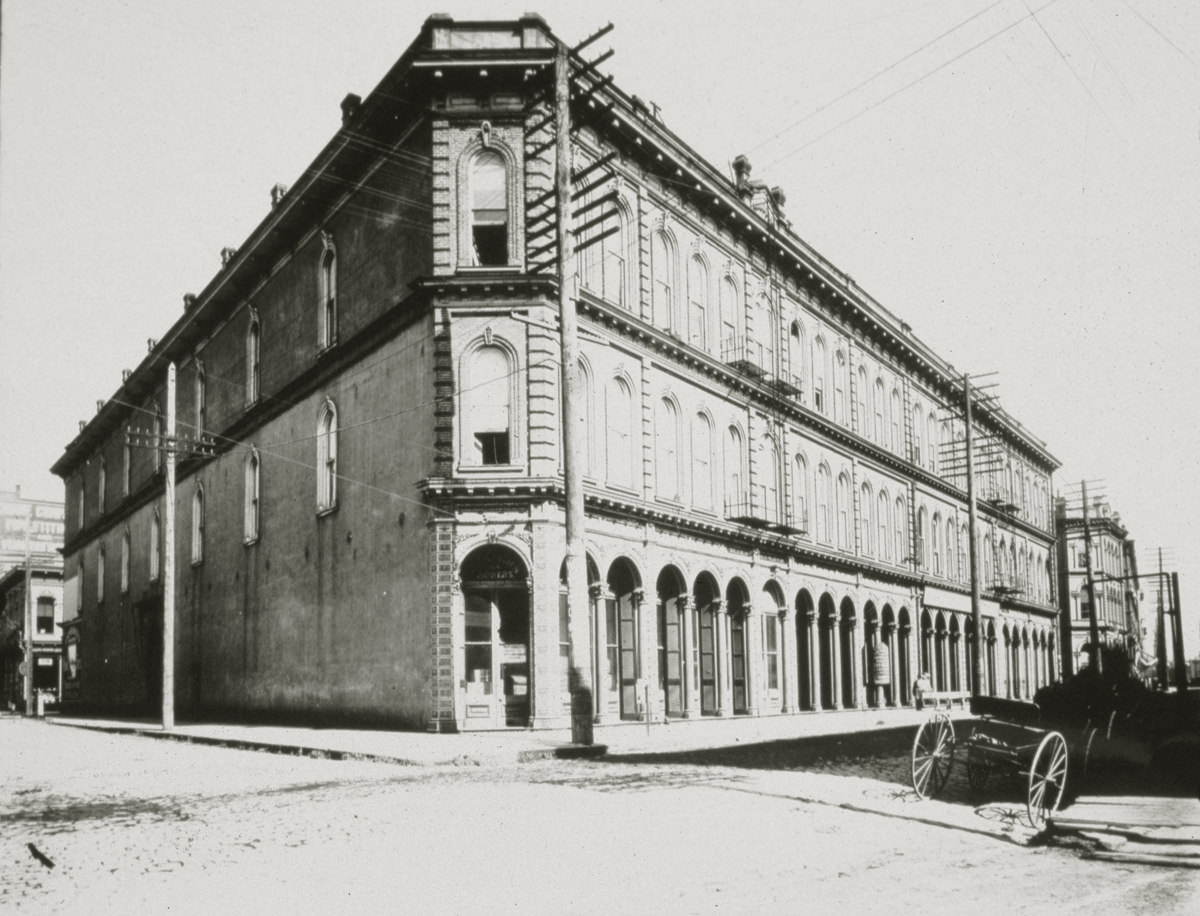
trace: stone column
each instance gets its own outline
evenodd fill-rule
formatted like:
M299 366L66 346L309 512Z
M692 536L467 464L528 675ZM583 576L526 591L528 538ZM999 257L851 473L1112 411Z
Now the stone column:
M690 595L685 593L676 598L680 616L681 636L681 686L682 718L691 718L699 716L699 693L693 665L697 636L693 622L694 603Z
M714 626L715 651L717 668L716 675L717 685L717 716L724 717L731 715L731 689L729 647L730 643L728 615L723 600L717 599L713 604L715 617Z
M897 629L894 623L883 625L882 636L887 647L889 656L888 661L889 684L886 694L887 699L886 707L897 707L899 697L897 667L897 654L899 642Z
M747 670L746 685L747 699L747 715L758 716L761 710L760 703L764 686L762 667L763 652L761 623L753 612L752 605L747 605L742 611L744 619L745 662Z
M793 683L796 679L795 675L789 676L789 667L794 657L794 651L788 651L788 637L789 629L787 625L789 616L787 607L778 609L778 656L777 663L780 679L780 713L787 713L795 709L796 701L790 698Z
M816 645L817 634L816 627L816 613L810 609L803 614L803 625L806 631L805 657L807 669L806 674L808 685L809 708L816 711L820 707L818 666L820 654Z
M849 621L850 639L850 681L854 708L865 709L865 691L863 681L862 659L864 655L865 637L865 627L856 616Z
M593 625L593 674L592 679L594 702L594 722L600 723L607 715L611 698L611 690L609 684L608 655L607 651L608 639L604 587L599 583L593 583L589 588L589 599Z
M830 659L830 672L832 709L837 710L842 709L841 694L841 670L842 666L840 633L841 621L840 612L835 610L831 618L831 625L826 637L831 643L829 655Z

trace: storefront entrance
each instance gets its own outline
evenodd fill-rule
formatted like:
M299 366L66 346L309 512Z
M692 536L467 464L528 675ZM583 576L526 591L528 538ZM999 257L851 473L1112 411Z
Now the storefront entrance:
M473 552L462 565L462 587L464 599L463 666L463 711L465 728L526 727L530 724L532 691L529 636L530 628L530 599L525 567L519 556L504 547L488 546Z

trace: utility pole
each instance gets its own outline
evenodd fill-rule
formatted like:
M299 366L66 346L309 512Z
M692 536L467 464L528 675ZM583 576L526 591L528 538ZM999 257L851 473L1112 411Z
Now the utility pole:
M174 636L175 614L175 535L176 423L176 366L172 360L167 366L167 402L165 443L159 443L165 450L164 539L162 649L162 727L164 731L173 730L175 724L174 709Z
M974 655L972 669L972 696L983 696L983 656L985 643L982 624L980 589L978 574L979 561L976 541L977 517L974 471L972 396L969 376L964 373L963 384L965 407L965 437L968 507L968 541L971 589L971 609L974 632Z
M1089 525L1089 516L1087 482L1081 480L1085 547L1084 557L1089 606L1089 663L1095 676L1101 674L1101 659L1095 590L1091 554L1091 537Z
M1168 685L1168 670L1165 621L1164 594L1166 583L1162 567L1162 552L1161 547L1158 552L1159 567L1158 578L1156 641L1157 676L1159 689L1166 690Z
M30 537L33 521L33 505L30 503L25 533L25 554L24 587L25 604L24 611L25 624L24 657L24 678L25 716L36 715L36 706L33 693L34 669L33 647L34 629L32 593L31 548Z
M1177 689L1180 694L1186 693L1188 684L1188 673L1184 647L1181 606L1180 602L1178 573L1174 571L1171 575L1171 582L1173 602L1174 633L1175 680Z
M560 322L564 476L568 630L570 651L569 666L572 718L572 742L580 744L592 744L592 684L590 658L590 631L584 534L585 516L582 480L581 441L582 405L579 387L579 349L576 306L573 288L576 280L571 200L572 164L570 132L570 62L566 45L560 41L556 45L554 78L555 130L555 183L557 216L558 288Z

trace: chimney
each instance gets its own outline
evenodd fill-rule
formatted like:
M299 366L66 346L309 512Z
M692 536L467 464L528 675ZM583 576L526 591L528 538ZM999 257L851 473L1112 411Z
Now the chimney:
M276 183L271 190L271 205L272 209L276 208L280 203L288 190L288 186L282 183Z
M96 409L97 413L101 412L107 402L104 400L96 400Z
M185 312L191 310L196 305L197 297L194 293L188 293L183 296L184 308ZM230 249L226 249L227 252Z
M122 369L122 383L127 383L130 377L131 377L132 371L128 369Z
M348 125L357 115L362 103L362 99L359 95L349 92L341 102L342 122L343 127Z
M751 164L747 156L743 155L738 155L733 162L733 166L735 177L735 184L740 191L749 180L751 172Z
M237 249L232 247L226 247L221 249L221 256L222 268L227 267L237 253Z
M84 432L87 425L87 421L80 420L78 424L80 433Z
M152 353L157 345L157 340L153 338L148 338L147 343L148 353Z
M783 209L786 203L786 194L782 188L777 186L777 187L771 189L770 194L777 211L782 212Z

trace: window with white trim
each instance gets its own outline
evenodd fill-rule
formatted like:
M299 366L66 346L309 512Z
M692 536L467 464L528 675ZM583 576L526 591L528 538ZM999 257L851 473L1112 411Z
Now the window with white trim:
M319 321L319 345L322 350L332 347L337 341L338 311L338 274L336 249L330 237L323 233L323 247L320 263L319 288L320 294Z
M485 149L475 154L470 171L471 235L473 264L477 266L505 266L509 264L508 185L507 165L503 156L495 150Z
M260 395L260 364L261 326L257 315L252 311L246 335L246 362L245 369L246 375L245 384L246 406L252 406L258 402Z
M606 475L609 483L628 488L635 487L635 423L636 419L632 389L624 378L617 377L610 380L606 394Z
M464 361L463 420L463 460L465 464L482 466L509 465L514 463L513 421L514 417L514 384L515 370L512 357L507 349L494 343L480 346L469 352Z
M131 536L127 527L122 534L120 560L120 590L121 594L127 594L129 590L130 580L131 544Z
M205 511L205 497L202 485L197 484L193 493L192 504L191 529L191 563L195 565L203 562L204 557Z
M161 525L159 513L156 509L151 520L149 550L149 580L155 583L159 579L161 567Z
M256 449L252 448L246 458L244 470L244 543L251 544L258 540L259 534L260 488L260 462L259 455Z
M331 511L336 505L337 497L337 455L338 451L337 434L337 415L336 408L332 401L326 400L319 412L317 436L317 508L319 512Z

